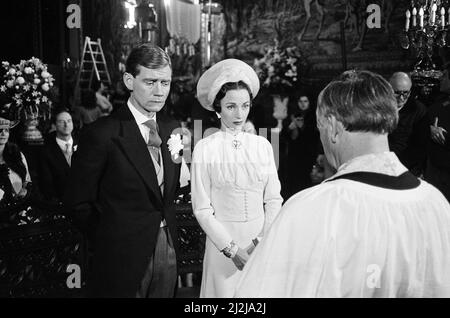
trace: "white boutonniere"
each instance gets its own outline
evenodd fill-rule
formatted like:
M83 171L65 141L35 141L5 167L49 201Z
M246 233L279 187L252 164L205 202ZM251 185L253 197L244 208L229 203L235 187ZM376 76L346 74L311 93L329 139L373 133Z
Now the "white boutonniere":
M183 150L184 146L182 140L182 138L180 134L171 134L171 135L168 141L167 142L168 148L170 152L172 157L176 160L180 157L180 152Z
M77 150L78 145L74 145L73 148L73 152L76 152Z

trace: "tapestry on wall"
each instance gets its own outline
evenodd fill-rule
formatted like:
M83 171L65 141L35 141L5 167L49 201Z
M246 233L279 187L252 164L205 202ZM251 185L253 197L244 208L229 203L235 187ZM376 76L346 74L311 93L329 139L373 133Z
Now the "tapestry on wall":
M222 2L226 24L226 30L224 43L226 56L239 58L251 63L255 59L264 55L268 47L274 45L276 38L282 47L297 46L308 58L311 68L307 78L325 83L345 68L363 68L372 70L387 76L398 70L411 70L414 61L409 52L402 49L399 44L398 35L405 25L405 12L410 1L404 0L397 1L383 0L248 0L246 1L228 0ZM379 28L367 29L367 8L371 4L379 5L380 19Z

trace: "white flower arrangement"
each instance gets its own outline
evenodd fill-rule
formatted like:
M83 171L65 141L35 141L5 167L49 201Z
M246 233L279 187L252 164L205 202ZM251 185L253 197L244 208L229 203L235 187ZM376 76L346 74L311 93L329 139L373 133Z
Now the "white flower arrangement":
M2 79L0 83L0 94L4 95L9 102L4 107L1 111L8 113L10 118L21 119L25 119L40 117L45 120L49 119L52 106L52 102L48 96L50 90L54 83L54 79L47 69L47 65L43 64L40 59L32 57L30 60L21 60L19 64L13 65L3 60L0 70L0 75Z
M255 59L254 64L254 68L260 79L262 86L272 90L275 92L282 92L294 88L298 83L300 75L300 69L302 65L306 63L300 51L297 47L289 47L283 50L278 47L278 42L276 41L274 47L270 47L267 49L264 57L260 59Z
M180 157L180 152L183 150L184 146L182 140L182 138L180 134L171 134L171 135L168 141L167 142L168 148L170 152L172 157L176 160Z

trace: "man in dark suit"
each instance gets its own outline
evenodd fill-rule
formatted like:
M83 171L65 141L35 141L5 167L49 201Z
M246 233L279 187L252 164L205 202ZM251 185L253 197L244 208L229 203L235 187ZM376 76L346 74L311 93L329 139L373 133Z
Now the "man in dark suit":
M87 288L90 296L101 297L173 297L177 279L175 251L177 247L177 233L174 204L175 193L179 184L180 164L175 163L168 147L168 140L172 132L179 127L177 122L158 112L162 109L169 93L172 73L170 58L161 48L148 44L144 44L132 50L127 60L123 80L131 95L127 103L109 116L102 118L90 126L81 135L78 150L72 166L71 181L65 196L65 202L75 222L91 234L94 243L92 278L88 279Z
M388 136L390 150L395 153L401 162L409 171L419 178L423 173L426 165L427 155L427 144L429 137L429 129L426 106L413 96L411 96L412 81L409 75L403 72L395 72L390 79L390 83L394 91L397 100L399 115L397 128Z
M72 155L77 147L77 141L72 137L73 127L72 117L67 109L59 109L54 116L54 122L56 131L52 133L46 138L45 145L41 153L40 159L39 182L40 190L45 199L61 202L62 200L66 186L69 181L70 168Z

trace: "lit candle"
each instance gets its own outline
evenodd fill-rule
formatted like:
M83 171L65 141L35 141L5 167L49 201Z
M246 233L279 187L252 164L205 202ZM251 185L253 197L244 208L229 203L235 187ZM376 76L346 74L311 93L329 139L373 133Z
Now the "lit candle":
M437 7L436 3L433 3L431 10L431 25L434 25L435 24L436 16Z
M405 31L408 31L409 29L410 24L410 20L411 14L409 10L407 10L406 13L406 20Z
M424 11L422 6L419 11L420 24L419 24L422 29L424 25Z
M444 7L442 7L440 12L441 14L441 26L444 27L445 27L445 11Z
M417 9L414 7L412 11L412 26L415 27L416 27L416 21ZM450 16L450 12L449 10L449 14Z

